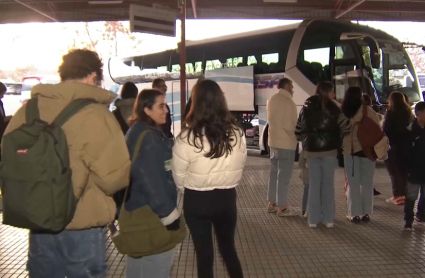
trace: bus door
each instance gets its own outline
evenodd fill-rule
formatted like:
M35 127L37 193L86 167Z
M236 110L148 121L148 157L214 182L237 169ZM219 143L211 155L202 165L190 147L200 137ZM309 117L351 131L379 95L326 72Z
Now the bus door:
M333 80L335 84L335 89L336 97L339 102L343 100L346 90L350 87L359 87L374 100L376 94L370 73L373 70L370 68L379 68L381 65L381 56L379 46L376 39L366 34L360 33L342 33L339 42L335 43L332 65ZM358 44L367 45L368 55L364 55L358 51ZM364 61L364 57L367 57L368 61ZM365 67L365 65L371 65L371 67Z

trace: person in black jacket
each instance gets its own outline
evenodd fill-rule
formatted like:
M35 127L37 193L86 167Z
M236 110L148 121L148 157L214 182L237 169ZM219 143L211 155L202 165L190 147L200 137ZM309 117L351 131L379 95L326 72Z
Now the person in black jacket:
M420 198L418 204L415 220L418 222L425 222L425 200L424 196L425 192L425 173L423 165L423 159L425 156L425 102L420 102L416 104L415 109L416 119L407 128L405 134L405 157L404 164L405 162L408 176L407 179L408 183L404 209L405 215L405 229L412 229L412 225L414 220L414 207L419 191L420 193Z
M136 100L138 93L138 89L134 83L130 82L126 82L122 87L120 94L121 98L116 100L115 103L116 108L113 113L119 124L125 136L129 128L128 121L131 116L132 116L134 104Z
M168 112L166 120L166 122L163 126L162 124L162 129L165 134L168 138L174 138L174 137L171 131L172 127L172 122L171 118L170 109L168 105L166 103L166 108ZM152 88L157 90L163 93L166 98L166 93L168 88L166 84L164 79L160 78L157 78L153 80L152 84Z
M410 106L406 103L405 96L400 92L394 92L390 94L389 101L389 108L385 116L383 127L385 133L389 140L391 148L388 153L388 158L385 162L392 184L392 197L386 200L388 203L392 203L398 205L403 205L405 202L405 196L407 185L407 174L405 164L403 161L405 151L404 148L404 140L403 133L407 127L412 123L413 117Z
M311 228L315 228L320 223L325 224L328 228L332 228L335 217L334 174L337 161L337 149L341 147L343 135L350 133L351 127L350 123L341 110L333 101L335 93L333 85L329 82L320 82L317 86L316 95L307 99L300 113L296 127L295 133L299 141L301 141L309 169L309 176L310 182L308 198L308 223Z

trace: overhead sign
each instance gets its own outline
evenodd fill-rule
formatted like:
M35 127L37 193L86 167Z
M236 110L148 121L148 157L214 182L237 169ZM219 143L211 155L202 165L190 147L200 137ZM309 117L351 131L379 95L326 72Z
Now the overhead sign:
M131 4L130 7L130 30L133 32L137 32L153 34L158 35L169 36L176 37L176 12L169 10L157 8L151 8L149 7Z

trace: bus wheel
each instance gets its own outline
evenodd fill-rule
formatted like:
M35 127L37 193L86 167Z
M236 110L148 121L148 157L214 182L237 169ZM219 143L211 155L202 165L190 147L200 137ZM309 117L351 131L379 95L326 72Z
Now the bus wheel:
M261 151L261 155L270 155L270 148L268 144L268 126L267 126L265 131L264 134L265 134L263 138L263 145L265 150L263 150Z

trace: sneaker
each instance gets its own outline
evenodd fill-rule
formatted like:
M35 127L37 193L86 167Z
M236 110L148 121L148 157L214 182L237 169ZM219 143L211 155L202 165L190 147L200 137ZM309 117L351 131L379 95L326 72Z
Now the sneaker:
M312 228L317 228L317 224L309 224L309 227Z
M303 218L307 218L307 212L306 211L302 211L302 216Z
M362 218L361 220L364 222L370 222L370 216L367 214L365 214Z
M358 222L359 224L361 220L359 216L352 217L348 216L347 217L346 216L347 220L351 222L357 224Z
M328 228L334 228L334 223L327 223L324 225Z
M288 207L286 209L282 210L277 210L277 216L282 217L296 216L300 213L292 208Z
M410 230L410 232L413 228L412 222L410 221L406 221L405 225L404 226L404 230Z
M378 196L382 194L374 188L374 196Z
M419 218L416 214L415 218L415 222L423 224L424 222L425 224L425 219L421 218Z
M386 199L387 204L388 203L391 203L397 205L404 205L405 201L405 196L401 196L395 197L393 195L393 197Z
M274 202L274 204L270 204L269 202L267 209L268 212L271 213L275 213L277 210L277 206Z

